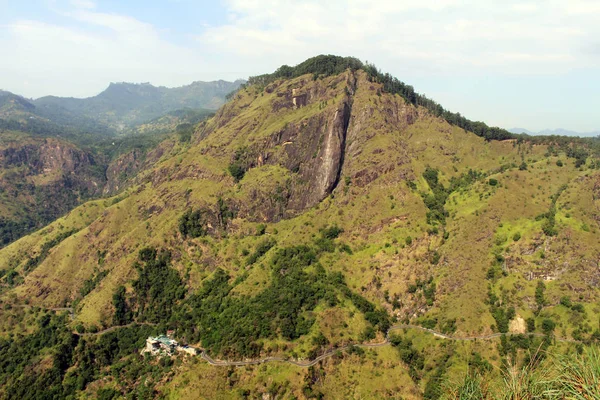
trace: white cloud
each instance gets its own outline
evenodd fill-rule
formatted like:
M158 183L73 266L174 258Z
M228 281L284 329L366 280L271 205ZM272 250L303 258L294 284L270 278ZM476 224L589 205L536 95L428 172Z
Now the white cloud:
M97 4L93 1L89 0L71 0L70 2L72 6L73 6L80 9L95 9Z
M163 40L157 30L151 25L127 16L96 12L88 8L79 7L63 15L72 19L77 25L59 25L30 20L15 21L3 28L5 35L0 33L0 50L9 56L10 63L0 63L0 87L33 97L49 94L83 97L93 95L104 89L111 81L147 81L170 86L182 85L203 78L200 72L209 68L203 53ZM30 85L18 84L27 80Z
M485 68L512 73L538 73L542 67L545 72L562 72L574 67L597 66L599 62L582 49L587 39L600 36L600 30L596 21L600 20L600 3L581 0L565 2L557 0L521 2L431 0L374 2L363 0L347 1L257 1L233 0L227 3L232 16L227 24L207 29L199 39L206 46L222 49L241 56L268 57L278 63L290 62L289 57L296 61L320 52L348 54L375 60L381 58L415 68L431 68L428 64L433 61L446 71L471 70ZM584 14L586 18L564 17Z
M233 79L272 71L282 64L292 65L317 54L352 55L372 62L409 83L422 82L417 87L446 105L465 97L464 92L444 97L448 87L437 92L426 86L428 81L467 80L471 77L486 77L561 76L580 70L597 71L600 67L600 0L508 0L501 2L494 0L343 0L228 0L223 4L225 21L214 20L206 10L198 11L197 25L168 30L161 29L132 15L124 15L107 12L105 3L88 0L49 0L56 17L43 20L19 19L0 27L0 51L10 63L0 61L0 87L30 96L49 94L83 96L96 94L112 81L145 81L170 86L183 85L194 80ZM447 107L469 113L470 104L456 102ZM596 98L589 94L578 107L583 108ZM178 7L177 0L171 0L169 7Z

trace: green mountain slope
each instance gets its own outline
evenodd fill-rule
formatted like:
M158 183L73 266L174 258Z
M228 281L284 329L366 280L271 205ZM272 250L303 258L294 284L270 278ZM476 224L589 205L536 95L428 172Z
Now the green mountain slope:
M452 114L393 89L385 75L327 58L299 69L251 80L212 118L197 125L189 143L172 147L157 162L140 171L133 185L116 198L83 204L47 227L0 250L4 334L14 333L20 324L35 332L45 332L33 322L46 310L59 307L74 307L73 329L92 331L119 325L130 326L105 335L81 337L63 366L54 366L51 386L70 394L80 390L92 397L105 390L167 395L172 398L261 396L304 397L434 398L442 380L456 378L468 368L498 368L505 354L522 361L526 351L550 345L541 336L552 333L558 338L590 342L598 339L600 192L600 171L594 142L562 141L539 143L520 138L497 140L494 128L478 125L478 135L458 126L478 124L464 119L451 124ZM280 357L303 361L352 343L385 344L390 325L420 326L455 338L486 337L480 341L454 341L413 329L394 329L390 347L350 348L307 369L280 363L232 368L211 366L201 360L160 361L136 356L147 334L173 329L178 340L206 349L212 358L234 360ZM58 358L42 348L30 358L41 369ZM30 378L9 378L5 394ZM527 333L539 336L500 337L499 333ZM29 313L20 311L23 304L33 307Z
M189 141L194 124L212 115L212 111L201 109L176 110L138 125L129 126L118 135L98 122L88 118L69 115L64 120L58 119L50 120L39 116L39 108L26 99L8 92L0 92L0 232L0 248L5 245L36 229L46 225L84 201L104 195L114 194L128 185L138 171L155 162L162 154L179 141ZM159 145L164 140L173 136L172 140Z
M175 88L156 87L149 84L113 83L103 92L93 97L83 99L49 96L38 99L33 102L36 107L36 113L41 116L64 125L83 126L90 126L99 125L105 129L120 132L129 127L144 123L173 111L184 109L208 109L215 110L223 104L226 95L238 88L242 81L231 82L221 81L213 82L195 82L189 85Z

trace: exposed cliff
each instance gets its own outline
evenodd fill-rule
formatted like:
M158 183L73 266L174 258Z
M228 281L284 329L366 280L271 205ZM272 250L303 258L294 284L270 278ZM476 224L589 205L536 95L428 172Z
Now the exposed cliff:
M0 147L0 191L4 194L0 200L0 207L3 211L0 220L0 244L4 245L33 229L40 228L80 204L82 200L93 198L101 193L106 183L104 172L104 166L96 161L91 153L80 149L70 143L57 139L29 137L11 141Z

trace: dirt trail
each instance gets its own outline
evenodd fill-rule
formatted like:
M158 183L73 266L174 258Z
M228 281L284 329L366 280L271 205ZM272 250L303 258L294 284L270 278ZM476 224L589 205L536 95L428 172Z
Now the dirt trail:
M259 359L240 361L231 361L215 360L208 355L204 349L201 353L201 357L211 365L216 366L240 366L255 365L270 362L284 362L301 367L310 367L325 359L334 355L338 352L346 350L352 347L367 348L375 348L390 345L389 336L392 331L405 329L408 330L418 330L429 333L446 340L464 341L485 340L498 338L503 335L510 336L519 335L512 333L496 333L488 335L465 337L455 337L430 329L415 325L409 325L403 324L390 327L384 341L380 343L364 344L353 344L333 349L319 356L312 360L305 360L307 361L289 359L278 357L271 357ZM554 341L563 342L577 343L580 342L572 339L553 338ZM529 336L540 337L546 337L546 335L538 333L530 333Z
M312 360L297 360L280 357L271 357L239 361L215 360L207 354L205 350L201 350L200 356L211 365L216 366L241 366L256 365L271 362L283 362L302 367L308 367L316 365L319 362L334 355L339 352L347 350L353 347L366 348L373 348L391 345L389 338L391 332L399 330L417 330L431 334L435 336L446 340L463 341L488 340L498 338L504 335L509 336L521 335L518 333L496 333L485 335L458 337L447 334L420 326L407 324L401 324L390 327L383 342L377 343L355 344L351 344L333 349L319 356ZM102 335L123 328L139 325L155 326L158 324L133 322L123 325L110 327L98 332L90 333L73 333L80 336L95 336ZM570 339L553 337L552 340L559 342L578 343L581 341ZM69 311L71 318L74 316L72 308L53 308L52 311ZM527 336L540 337L546 337L546 335L539 333L528 333Z

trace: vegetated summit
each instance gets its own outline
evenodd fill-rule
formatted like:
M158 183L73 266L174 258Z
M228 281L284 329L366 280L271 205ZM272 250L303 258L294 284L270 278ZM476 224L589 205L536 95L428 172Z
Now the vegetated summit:
M451 113L398 80L352 58L318 56L294 67L283 66L272 74L253 77L211 119L198 123L189 141L177 141L152 164L136 173L128 188L115 197L87 202L48 226L0 250L2 278L2 357L20 366L35 364L41 372L3 373L1 393L7 397L33 397L50 392L66 397L83 391L90 396L130 394L179 398L269 396L287 398L390 398L440 398L445 382L457 381L468 369L489 380L499 377L504 357L519 365L530 361L527 351L541 348L562 351L575 344L547 339L552 337L586 343L598 340L600 181L597 139L522 137ZM178 359L176 368L171 361L146 359L137 354L147 335L169 329L179 341L204 348L212 358L229 360L280 358L307 360L349 344L392 344L369 348L349 347L307 369L281 362L238 368L215 367L201 360ZM52 314L51 308L73 307L73 320ZM114 326L125 326L100 335L89 334ZM7 336L27 326L26 336ZM476 341L455 341L452 338L478 337ZM46 334L51 340L36 340Z

